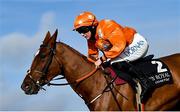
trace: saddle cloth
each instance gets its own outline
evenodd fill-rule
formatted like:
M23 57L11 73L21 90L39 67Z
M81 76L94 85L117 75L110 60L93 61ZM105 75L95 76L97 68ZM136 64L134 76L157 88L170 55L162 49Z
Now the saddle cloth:
M145 75L151 80L154 85L154 87L158 87L168 83L171 83L172 81L172 75L168 67L165 63L158 59L150 59L152 60L147 60L143 61L143 60L138 62L132 63L136 68L138 71L138 73Z
M172 75L168 67L165 63L158 59L151 59L154 57L152 56L151 55L133 62L130 62L131 67L136 70L136 76L134 73L127 71L122 72L122 70L118 70L116 69L112 66L110 66L106 68L111 73L109 73L113 79L114 78L117 77L114 81L116 85L121 85L126 83L127 82L131 85L133 89L137 92L136 89L135 90L137 84L133 81L132 82L133 78L136 78L141 81L141 80L145 80L148 78L152 85L149 89L148 87L147 89L141 97L141 101L145 101L155 88L162 86L168 83L172 83ZM128 74L130 75L125 75ZM145 74L145 78L144 76ZM144 91L143 89L142 91ZM127 63L128 65L128 62Z
M172 74L171 74L169 69L167 65L165 63L158 59L152 59L153 57L153 55L150 55L144 58L142 58L134 62L131 62L132 66L136 69L138 74L136 75L141 74L146 75L146 77L150 79L150 82L151 80L154 88L155 88L163 85L168 83L172 83ZM125 81L129 82L129 77L125 78L125 76L122 77L122 76L121 72L118 72L111 67L107 67L110 72L111 77L115 78L117 75L118 77L115 81L116 85L123 84L127 82ZM119 71L121 71L120 69Z

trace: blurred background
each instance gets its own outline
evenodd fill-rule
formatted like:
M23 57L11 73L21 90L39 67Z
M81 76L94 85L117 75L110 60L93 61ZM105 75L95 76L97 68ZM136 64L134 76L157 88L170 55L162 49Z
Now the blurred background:
M69 45L85 55L87 55L87 45L86 40L77 33L72 31L75 17L83 11L90 11L94 13L99 20L104 19L112 19L124 26L129 26L134 28L148 40L150 46L148 54L154 54L156 58L180 52L180 1L178 0L127 0L0 0L0 111L11 110L17 111L24 110L29 111L38 110L42 111L47 110L51 111L55 110L76 111L84 111L88 110L82 99L72 90L70 86L59 87L45 87L47 91L40 91L39 94L30 96L24 94L20 87L23 80L26 74L27 69L29 68L36 52L45 36L47 31L54 33L55 29L59 29L58 41L61 41Z

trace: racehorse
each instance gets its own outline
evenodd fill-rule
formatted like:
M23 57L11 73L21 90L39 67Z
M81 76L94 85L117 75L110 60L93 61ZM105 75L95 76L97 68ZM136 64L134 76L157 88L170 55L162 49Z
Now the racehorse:
M49 30L46 35L43 42L35 56L31 66L27 73L27 74L21 86L21 87L27 95L37 94L39 90L44 89L43 86L47 84L55 78L55 77L60 75L65 77L68 83L72 88L85 102L90 110L102 110L106 111L115 110L137 110L136 102L135 93L131 86L127 83L118 86L111 83L111 78L107 77L103 70L99 68L95 68L95 65L87 60L87 58L74 49L67 45L61 42L56 42L57 34L57 30L51 37ZM173 83L164 85L154 90L151 95L148 99L144 104L144 110L174 110L179 109L180 93L180 54L175 54L160 58L163 62L167 64L172 74L173 78Z

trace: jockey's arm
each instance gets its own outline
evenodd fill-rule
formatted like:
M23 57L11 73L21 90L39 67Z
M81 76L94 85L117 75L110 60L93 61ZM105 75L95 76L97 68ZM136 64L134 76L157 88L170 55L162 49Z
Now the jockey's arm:
M111 42L112 46L112 48L110 50L106 51L104 51L105 54L108 59L116 58L117 56L121 54L121 51L122 53L126 46L126 40L122 31L123 30L117 29L111 33L108 37L107 39Z
M98 53L98 48L96 48L95 43L96 42L88 41L88 58L87 59L92 62L94 63L98 58L99 52Z

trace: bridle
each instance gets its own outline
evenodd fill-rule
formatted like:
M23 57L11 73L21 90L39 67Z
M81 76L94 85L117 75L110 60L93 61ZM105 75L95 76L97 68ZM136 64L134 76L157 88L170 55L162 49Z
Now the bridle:
M35 85L39 87L39 89L45 90L47 90L43 88L44 84L39 81L41 80L45 77L47 76L47 72L52 61L53 57L55 57L55 59L60 67L61 65L60 61L56 55L55 51L56 49L56 47L51 48L47 46L42 44L40 47L41 49L41 47L45 47L49 49L50 49L50 54L49 52L48 60L44 67L43 67L42 71L38 70L33 70L29 69L27 72L29 77L33 82ZM90 101L88 102L83 98L81 94L77 93L81 98L85 101L86 105L90 105L91 104L99 98L106 92L112 91L111 92L112 94L114 99L118 106L121 111L121 108L113 91L112 90L114 87L116 92L117 92L127 100L129 100L115 88L113 84L117 77L116 77L109 82L107 78L107 76L104 76L106 80L107 84L105 87L103 91ZM73 84L76 84L76 89L80 83L86 79L87 79L94 74L95 74L95 72L100 68L96 68L94 69L90 72L86 74L82 77L78 79L73 82L64 83L60 84L55 84L50 82L53 80L47 81L47 85L49 86L52 85L57 86L61 86ZM35 72L40 74L42 76L39 79L39 80L35 81L31 75L30 73L32 72ZM64 79L65 77L64 76L59 78L53 79L54 80Z
M43 44L39 46L41 47L39 48L45 47L43 48L48 48L50 51L48 58L48 60L44 67L43 67L42 71L36 69L34 70L28 69L27 73L27 77L28 75L29 77L33 82L34 84L40 88L40 89L45 90L43 87L43 85L40 80L43 80L41 79L45 78L48 71L50 65L52 61L53 57L55 53L55 50L56 46L55 46L52 48L51 48L48 46ZM35 72L40 74L41 75L39 79L39 80L35 81L31 75L30 73L32 72Z
M42 71L35 69L34 70L28 69L27 72L27 76L29 76L29 77L33 82L34 84L40 88L40 89L45 90L43 87L43 85L40 80L44 79L43 78L47 76L47 72L52 61L53 57L54 57L59 66L61 67L61 63L59 59L56 55L56 51L55 53L56 47L50 48L49 46L45 45L42 44L40 47L40 48L45 47L49 49L50 49L50 51L47 63L45 65L42 70ZM46 81L48 86L52 85L57 86L57 85L60 86L73 84L77 84L77 85L81 82L89 77L95 73L99 68L95 68L95 69L87 74L86 74L82 77L78 79L73 82L67 83L57 84L51 83L52 79L51 81ZM39 80L35 81L31 75L30 73L32 72L35 72L40 74L42 76L39 79ZM54 80L65 79L64 75L63 77L57 78L52 80Z

